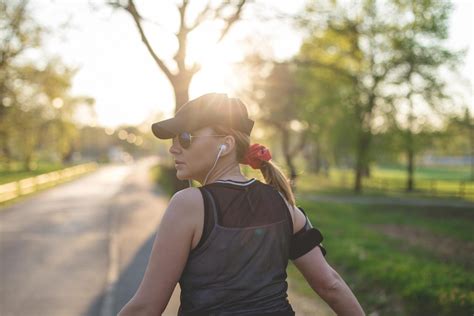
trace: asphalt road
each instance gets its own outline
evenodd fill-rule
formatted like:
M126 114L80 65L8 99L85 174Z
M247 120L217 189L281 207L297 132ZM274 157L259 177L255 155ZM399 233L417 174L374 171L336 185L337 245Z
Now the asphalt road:
M136 227L141 232L121 248L117 242L128 237L121 236L114 224L121 223L120 216L131 212L136 214L126 217L129 221L144 214L139 209L143 202L132 199L137 197L132 190L138 187L133 183L147 167L151 161L144 161L133 165L119 165L103 167L93 173L31 197L7 208L0 209L0 315L5 316L43 315L47 316L86 315L115 315L130 297L125 297L136 290L142 275L134 273L134 277L125 278L120 269L130 263L123 260L136 254L127 252L136 250L143 246L140 236L150 237L151 231L159 220L159 212L154 213L154 222L148 217L147 227Z

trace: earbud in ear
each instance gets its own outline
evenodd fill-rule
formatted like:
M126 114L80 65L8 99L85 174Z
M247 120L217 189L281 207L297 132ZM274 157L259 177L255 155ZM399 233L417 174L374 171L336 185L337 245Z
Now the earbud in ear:
M222 151L227 149L227 145L226 144L222 144L220 147L220 151L221 149Z

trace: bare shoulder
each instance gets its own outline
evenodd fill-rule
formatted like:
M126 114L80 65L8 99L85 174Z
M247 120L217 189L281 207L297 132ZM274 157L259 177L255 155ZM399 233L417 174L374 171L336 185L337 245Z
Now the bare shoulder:
M198 188L194 187L189 187L181 190L177 192L171 197L166 213L173 213L169 216L176 220L188 222L187 223L195 228L202 220L204 212L204 203L201 192Z
M290 204L285 197L281 192L279 192L286 204L290 213L293 223L293 231L294 235L297 232L302 228L303 228L306 222L306 217L297 207Z
M303 213L298 207L294 206L293 207L294 217L293 221L294 225L294 233L295 233L299 231L305 226L306 221L306 217Z
M170 201L170 203L177 203L185 205L196 205L194 204L200 201L203 201L201 193L199 189L195 187L189 187L191 188L186 188L176 192L172 197Z

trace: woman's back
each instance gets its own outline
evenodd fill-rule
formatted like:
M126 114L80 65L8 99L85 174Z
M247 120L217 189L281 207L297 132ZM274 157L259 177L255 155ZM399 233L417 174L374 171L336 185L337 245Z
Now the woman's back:
M274 315L295 315L287 299L286 269L288 262L291 237L293 233L293 225L288 208L278 191L268 184L253 179L245 182L226 180L220 180L199 188L204 198L204 225L201 240L191 252L179 282L181 287L181 303L179 315L191 315L195 313L210 315L263 315L267 313Z

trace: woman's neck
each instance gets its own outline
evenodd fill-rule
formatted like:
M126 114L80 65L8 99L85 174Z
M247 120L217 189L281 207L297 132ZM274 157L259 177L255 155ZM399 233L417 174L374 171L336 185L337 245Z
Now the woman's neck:
M247 178L241 173L239 165L236 165L231 167L231 168L227 170L223 170L215 175L211 175L207 181L206 184L208 184L214 182L218 180L228 180L241 181L245 181L250 180Z

